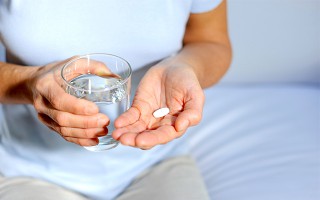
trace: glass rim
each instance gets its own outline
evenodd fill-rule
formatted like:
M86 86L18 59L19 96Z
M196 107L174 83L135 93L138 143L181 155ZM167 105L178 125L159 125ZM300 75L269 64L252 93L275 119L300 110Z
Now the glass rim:
M98 92L109 91L114 89L127 83L130 78L132 74L132 70L131 66L128 61L121 57L113 54L103 53L88 53L90 54L86 54L77 56L66 63L62 66L60 74L62 79L67 86L76 90L83 91ZM120 80L119 84L107 88L99 89L85 89L77 87L74 86L70 84L70 82L66 80L63 74L63 71L67 66L76 61L84 58L88 58L91 56L100 56L105 56L114 57L119 59L123 61L128 65L129 73L124 79L120 79ZM81 74L84 75L86 74Z

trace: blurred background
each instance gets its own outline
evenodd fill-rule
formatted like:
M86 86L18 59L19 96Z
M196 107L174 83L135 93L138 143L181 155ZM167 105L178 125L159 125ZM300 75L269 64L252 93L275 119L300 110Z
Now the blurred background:
M229 29L234 51L234 56L232 66L230 70L223 80L224 83L247 82L288 82L311 83L319 83L320 79L320 0L229 0L228 5Z

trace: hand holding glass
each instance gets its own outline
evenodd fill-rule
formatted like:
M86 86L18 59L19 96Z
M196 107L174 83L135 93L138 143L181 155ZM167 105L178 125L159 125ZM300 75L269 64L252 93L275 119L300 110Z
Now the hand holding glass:
M91 151L101 151L113 148L117 146L119 142L113 139L111 135L114 128L114 122L117 117L128 109L130 101L130 93L131 75L132 71L129 63L125 60L117 56L109 54L97 53L95 54L89 54L77 57L78 58L73 59L64 65L61 70L61 75L63 82L62 86L63 86L66 92L78 98L86 99L95 103L98 107L100 112L108 116L110 120L110 123L108 127L108 135L99 138L99 145L84 147Z

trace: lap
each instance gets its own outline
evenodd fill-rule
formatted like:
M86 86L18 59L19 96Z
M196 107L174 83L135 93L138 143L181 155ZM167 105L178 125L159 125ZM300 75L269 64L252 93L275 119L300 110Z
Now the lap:
M206 188L201 176L195 163L190 157L186 156L181 156L179 157L172 158L158 164L144 172L134 180L132 184L116 199L119 200L150 200L148 199L159 200L171 199L178 200L193 200L205 200L209 198Z
M195 163L189 156L179 156L173 158L167 159L148 169L139 175L117 199L118 200L147 200L151 199L156 200L163 200L168 199L183 200L187 199L204 200L209 199L204 183ZM88 199L81 195L51 183L29 177L4 177L0 175L0 200L18 200L22 199L45 200L53 200L57 199L72 200L84 200Z
M54 200L58 199L71 200L86 200L86 198L80 195L59 186L40 180L29 177L4 177L0 175L0 199L3 200L13 200L11 199L18 200L26 199L41 200Z

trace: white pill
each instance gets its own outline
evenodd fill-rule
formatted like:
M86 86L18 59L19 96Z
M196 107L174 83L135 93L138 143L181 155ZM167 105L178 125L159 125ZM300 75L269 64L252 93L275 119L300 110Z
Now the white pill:
M170 108L165 107L163 108L161 108L153 112L153 116L156 118L159 118L164 116L168 114L170 110L168 109Z

